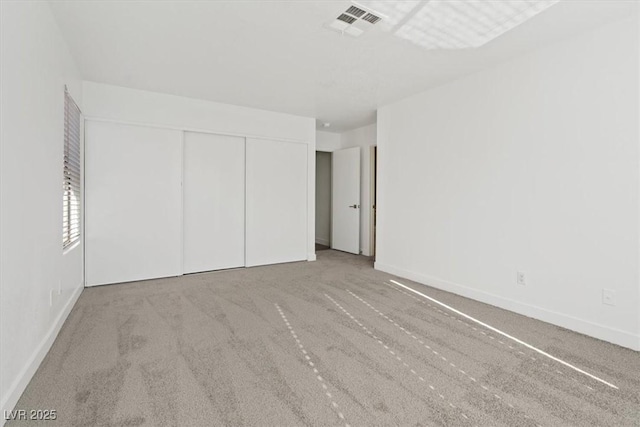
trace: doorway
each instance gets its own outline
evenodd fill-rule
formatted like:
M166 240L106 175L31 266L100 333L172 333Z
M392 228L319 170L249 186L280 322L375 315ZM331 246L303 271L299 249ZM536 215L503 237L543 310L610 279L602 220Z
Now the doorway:
M331 247L331 230L332 225L331 221L332 211L332 153L328 152L316 151L316 204L315 208L316 214L315 229L316 233L315 244L316 251L328 249Z

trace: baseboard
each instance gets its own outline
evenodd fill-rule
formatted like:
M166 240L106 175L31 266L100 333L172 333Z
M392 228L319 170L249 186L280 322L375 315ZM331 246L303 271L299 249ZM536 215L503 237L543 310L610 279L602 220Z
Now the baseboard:
M308 254L307 262L308 261L316 261L317 257L316 259L316 254L314 253L312 254Z
M1 403L2 415L0 422L0 426L4 425L6 421L4 415L6 411L13 410L19 399L54 342L61 328L75 304L83 289L83 286L79 286L73 293L53 323L51 327L23 368L16 379L9 388L6 395L5 400Z
M325 239L317 237L316 236L315 243L320 244L326 246L330 246L330 242L329 239Z
M431 276L401 269L375 261L374 268L381 271L425 285L452 293L501 308L562 327L580 333L640 352L640 336L624 331L597 324L589 321L506 298Z

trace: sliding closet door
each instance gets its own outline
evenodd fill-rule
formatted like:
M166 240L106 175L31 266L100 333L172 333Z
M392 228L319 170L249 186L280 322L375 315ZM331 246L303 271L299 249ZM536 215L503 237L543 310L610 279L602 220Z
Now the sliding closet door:
M252 266L302 260L306 260L307 225L307 146L303 144L247 138L246 146L246 266Z
M189 273L245 266L244 212L245 208L245 142L243 138L201 133L185 132L184 141L184 182L183 187L184 219L184 272Z
M181 205L182 133L178 131L93 121L88 121L85 128L85 150L86 268L87 286L180 275L182 246L181 224L182 210Z

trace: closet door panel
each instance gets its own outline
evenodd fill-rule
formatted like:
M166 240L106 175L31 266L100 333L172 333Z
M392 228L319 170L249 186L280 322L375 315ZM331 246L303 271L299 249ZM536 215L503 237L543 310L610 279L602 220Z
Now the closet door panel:
M86 281L88 286L181 275L182 236L181 227L182 210L181 173L182 135L181 131L94 121L88 121L85 128L85 203Z
M306 260L307 226L307 145L295 143L247 138L246 143L246 266L252 266Z
M184 234L184 272L189 273L239 267L245 266L245 239L244 235L245 199L245 138L190 132L185 132L184 141L184 174L183 178Z

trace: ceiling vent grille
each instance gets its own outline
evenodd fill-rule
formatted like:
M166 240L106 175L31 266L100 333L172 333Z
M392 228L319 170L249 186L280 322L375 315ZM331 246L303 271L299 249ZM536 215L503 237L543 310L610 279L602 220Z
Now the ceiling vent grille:
M359 8L355 6L350 6L346 11L346 13L358 18L362 17L366 12L366 11Z
M339 20L348 23L346 24L351 24L357 20L357 18L348 15L343 13L337 18Z
M358 37L370 29L376 24L382 20L382 17L370 10L367 10L363 7L351 5L346 11L342 13L332 22L328 24L328 28L339 32L345 35L345 33L354 37Z
M381 18L371 13L367 13L362 19L371 23L371 24L375 24L381 20Z

